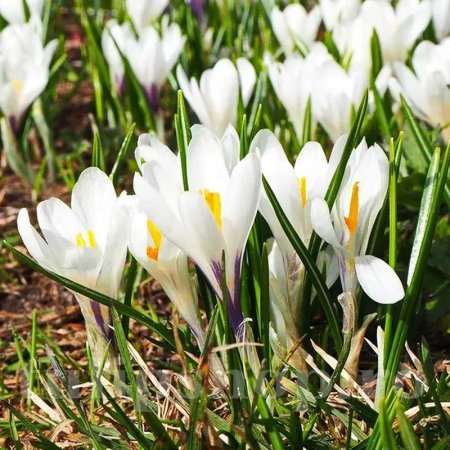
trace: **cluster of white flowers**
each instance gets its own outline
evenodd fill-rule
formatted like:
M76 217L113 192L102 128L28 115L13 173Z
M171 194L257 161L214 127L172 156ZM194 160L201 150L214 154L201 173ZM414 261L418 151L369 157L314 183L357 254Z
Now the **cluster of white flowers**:
M240 107L248 107L259 75L248 58L221 58L198 78L190 78L180 64L175 72L178 83L200 124L193 126L185 162L153 134L141 134L134 156L140 171L134 175L134 195L117 195L109 178L96 167L84 171L73 191L71 208L54 198L39 204L36 216L44 238L31 225L26 209L19 212L18 229L31 255L44 267L113 297L117 296L127 251L160 283L192 330L201 347L204 343L204 327L199 314L197 286L188 261L192 261L208 280L216 296L228 304L230 324L238 339L242 339L245 320L240 303L241 273L247 240L259 210L274 235L268 242L273 347L285 351L300 340L298 322L306 270L283 229L263 187L263 175L305 246L309 245L314 230L324 242L318 261L330 287L339 278L343 296L356 301L360 287L375 303L392 304L404 298L403 285L392 268L382 260L366 253L371 232L387 194L389 165L385 151L377 144L368 147L364 138L351 153L335 203L330 209L324 197L342 156L353 115L367 88L376 86L382 95L388 92L397 104L403 95L420 119L439 129L444 140L450 138L450 30L450 0L400 0L393 5L387 0L323 0L309 11L299 4L289 4L283 11L275 6L269 14L274 36L280 45L285 59L279 62L277 54L265 53L263 63L274 92L285 109L299 142L305 142L304 125L309 103L313 131L318 123L334 144L330 158L318 142L306 142L292 166L274 132L264 129L254 137L248 154L241 159L241 143L236 129ZM166 15L156 23L169 1L126 0L129 19L121 24L112 19L106 24L102 38L103 51L110 68L112 83L121 95L125 95L125 73L129 65L146 94L153 113L159 110L161 89L178 60L186 40L177 24L170 24ZM24 12L9 11L17 23L7 27L0 36L0 106L10 119L19 122L22 114L47 83L49 63L56 43L42 47L39 22L34 15L26 24ZM111 320L108 309L77 294L91 333L91 342L111 339ZM383 65L376 74L370 50L378 41ZM437 42L419 41L426 29ZM30 11L42 9L42 2L29 2ZM322 23L329 39L319 42ZM203 2L190 2L193 10Z
M0 13L10 24L4 28L0 35L0 108L11 124L12 128L16 131L20 128L21 122L26 111L36 98L44 91L49 79L49 67L58 42L53 41L44 46L42 24L40 16L43 8L43 1L28 1L28 5L31 16L29 20L25 22L25 14L22 2L3 0L0 3Z
M145 91L149 104L155 112L159 109L160 90L179 57L185 43L185 39L178 25L168 23L166 15L162 21L160 31L152 24L159 16L168 4L167 0L152 2L144 0L128 0L126 6L135 29L127 22L120 24L113 20L108 22L102 35L102 47L110 68L113 84L120 93L124 93L124 81L125 65L124 60L128 61L132 71Z
M266 57L271 82L276 93L285 108L299 139L302 139L303 119L309 99L311 99L313 117L325 130L333 141L349 130L352 111L360 102L364 89L368 88L372 74L371 40L373 35L377 35L383 61L383 66L375 81L378 89L383 95L388 86L396 101L401 93L409 100L417 115L434 127L442 127L444 140L449 136L448 128L450 109L448 86L449 82L448 44L445 38L450 31L450 0L399 0L394 7L388 0L368 0L362 3L358 0L321 0L320 5L307 12L300 4L290 5L281 12L277 7L272 10L271 19L274 32L286 56L284 63L276 63L271 55ZM431 21L437 38L442 41L439 45L425 40L414 50L413 61L414 75L405 66L408 55ZM321 20L340 54L340 65L321 42L316 42Z
M188 258L194 262L209 281L217 296L228 303L231 325L237 337L241 336L244 319L240 305L241 270L247 239L258 209L271 227L275 241L270 243L271 301L274 317L273 326L285 349L296 339L297 307L305 270L284 232L262 187L262 173L266 177L289 219L307 246L314 229L329 244L327 274L328 283L333 285L339 273L343 292L355 298L359 284L369 297L380 303L392 303L403 299L403 287L394 271L381 259L365 254L369 237L387 191L388 161L384 151L377 145L368 148L364 140L353 152L335 205L330 213L324 199L328 185L340 159L347 136L339 137L328 162L320 144L313 142L306 143L293 168L276 137L268 130L259 131L252 143L249 154L239 161L240 143L236 130L230 123L221 138L204 125L194 125L187 155L187 178L190 189L184 190L181 160L154 135L141 135L135 155L141 172L134 175L135 196L116 196L111 181L99 169L91 168L83 172L73 192L71 208L54 198L38 205L38 221L45 240L32 228L26 209L20 212L18 220L19 232L30 253L43 266L85 285L114 297L120 283L127 246L137 260L163 287L191 328L199 343L203 345L204 331L198 312L196 286L188 269ZM106 338L111 334L107 309L78 295L88 325ZM222 277L222 260L224 254L227 292L224 299Z

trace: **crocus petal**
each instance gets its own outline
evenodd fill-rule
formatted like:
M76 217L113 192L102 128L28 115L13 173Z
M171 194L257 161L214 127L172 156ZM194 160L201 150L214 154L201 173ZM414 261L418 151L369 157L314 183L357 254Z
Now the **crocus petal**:
M373 256L366 255L355 258L355 268L358 281L365 293L373 300L381 304L392 304L401 300L405 295L403 287L401 282L394 270L384 261Z
M183 94L190 106L194 111L198 117L201 123L207 126L210 126L210 122L209 113L198 84L197 80L193 77L190 82L181 66L178 66L176 70L177 79L181 90L183 91Z
M336 249L340 249L341 245L339 241L335 231L332 223L329 209L327 203L322 198L317 198L313 200L311 208L311 219L312 225L317 234L325 241L331 245Z
M149 243L149 235L147 223L147 216L142 212L138 212L133 216L129 234L129 248L130 252L133 256L144 269L150 272L151 261L147 254L147 247Z
M97 290L113 298L117 297L119 287L126 258L129 229L129 209L117 204L111 208L111 213L114 218L111 222L106 239L103 259L102 264L97 281Z
M169 171L167 172L177 170L178 164L178 159L172 151L154 134L141 134L138 139L138 145L135 151L135 158L139 168L142 168L143 163L148 162L156 161Z
M259 201L261 182L261 168L259 158L256 153L251 153L237 164L232 173L227 191L223 201L223 211L222 216L224 241L227 243L227 248L230 257L234 259L241 256L257 211Z
M68 246L75 246L76 242L76 237L78 233L85 231L84 226L68 205L56 198L51 198L38 204L37 209L37 217L40 228L45 239L52 248L64 248Z
M320 144L316 142L308 142L303 147L295 162L294 169L295 173L299 179L303 177L307 180L307 189L308 195L319 196L324 196L327 188L327 181L324 175L327 171L328 167L328 163L324 152Z
M224 133L221 140L223 157L228 171L231 175L233 169L239 161L240 153L240 139L238 134L235 128L230 123Z
M182 226L178 217L176 210L172 209L173 205L169 205L159 191L145 180L141 175L136 173L134 177L133 188L139 200L140 205L147 215L163 233L167 237L172 240L176 240L179 238L180 232Z
M104 231L108 229L111 211L117 199L113 185L109 177L102 171L94 166L83 171L73 189L71 205L73 211L77 217L81 219L86 229L93 230L96 235L100 236L104 236Z
M192 138L187 153L187 165L189 186L190 190L197 190L208 189L209 191L223 194L229 179L229 174L227 169L222 151L221 143L218 137L211 132L207 127L197 125L192 128Z
M31 256L41 265L51 270L55 270L56 262L52 252L44 240L30 223L28 211L24 208L19 211L17 221L18 231Z
M239 76L240 85L241 89L241 93L244 106L247 106L253 92L254 87L256 82L256 73L254 68L252 64L245 58L241 58L236 59L236 64Z
M200 193L194 192L184 192L179 199L179 208L183 231L182 235L180 233L175 240L171 239L175 244L191 257L200 268L209 280L218 295L221 296L221 290L220 281L217 275L213 270L213 265L221 264L222 257L222 253L225 249L225 244L221 233L209 208Z
M226 128L229 123L235 124L236 120L239 95L239 79L237 70L233 63L228 59L223 58L219 60L212 69L205 71L202 76L200 82L200 90L207 105L212 129L218 137L222 136Z
M260 153L262 172L288 218L291 223L300 234L304 233L301 212L301 203L297 177L292 166L288 160L281 145L273 133L268 130L261 130L257 134L252 142L250 152ZM278 244L282 249L285 259L292 253L292 247L277 217L264 189L262 189L259 208L261 213L269 225L276 239Z

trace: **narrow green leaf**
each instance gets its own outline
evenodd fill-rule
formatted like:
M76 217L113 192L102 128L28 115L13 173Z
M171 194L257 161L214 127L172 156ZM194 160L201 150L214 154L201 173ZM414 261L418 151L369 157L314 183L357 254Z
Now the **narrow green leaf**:
M34 178L33 172L29 163L25 161L19 150L18 144L14 134L6 118L2 118L0 123L1 125L1 131L3 147L9 166L22 180L32 183Z
M248 375L248 381L253 392L254 396L254 402L256 405L257 410L263 420L263 424L265 428L272 446L271 448L275 450L284 450L285 448L283 441L279 432L277 428L277 425L266 402L265 398L260 391L261 387L257 385L255 378L251 369L249 367L247 371Z
M386 400L383 396L380 401L380 424L381 428L380 429L381 434L382 450L397 450L397 446L395 440L395 436L392 429L392 422L389 418L386 408Z
M107 399L112 406L112 408L105 405L102 406L108 414L118 423L122 425L130 436L131 436L141 445L146 449L148 448L152 448L152 442L144 436L144 434L137 428L135 424L122 409L119 405L113 398L106 388L103 386L98 378L96 378L96 383L98 384L99 390L101 389L103 394ZM175 449L176 447L168 445L167 449L168 448Z
M101 144L101 139L98 127L94 122L92 125L93 136L92 155L92 166L95 167L102 169L100 170L105 170L105 161L102 143Z
M55 450L59 450L59 447L54 444L43 435L35 425L33 425L31 421L27 419L28 418L11 405L5 401L0 399L0 403L4 408L9 410L11 414L15 416L23 426L39 439L39 442L32 443L38 448Z
M404 115L407 122L412 132L413 136L420 151L425 161L431 164L433 152L432 146L425 132L416 119L410 107L407 102L403 96L401 96L401 104ZM444 197L446 202L450 207L450 184L447 179L447 181L444 187Z
M184 98L181 90L179 90L177 97L177 113L175 116L175 128L178 147L181 162L183 182L183 186L185 191L189 190L187 164L187 151L191 137Z
M290 441L293 448L298 449L303 449L303 437L301 420L300 419L300 415L298 411L292 411L289 420Z
M440 417L440 425L442 429L443 435L450 435L450 429L446 412L444 410L440 401L437 389L437 385L435 377L435 373L433 364L429 348L427 342L423 336L421 344L421 354L422 366L424 370L425 375L427 379L430 391L437 411Z
M371 70L371 81L373 85L374 85L378 75L381 70L383 66L383 59L381 47L377 32L374 28L373 30L370 44L371 50L371 59L372 63Z
M450 443L450 436L447 436L442 439L435 445L430 449L432 450L447 450Z
M31 337L30 348L29 346L30 351L29 384L29 389L32 393L34 391L36 375L38 369L37 356L37 333L38 329L37 318L37 310L33 308L32 316ZM28 408L32 407L31 406L31 398L28 396L27 403Z
M263 346L263 353L265 358L270 362L270 343L269 336L270 330L269 326L270 322L270 308L269 285L269 266L267 248L265 243L262 250L261 259L260 286L260 295L258 308L259 314L258 316L259 320L259 327L261 339Z
M114 308L112 308L111 313L113 321L114 330L114 334L117 345L129 384L130 391L134 406L134 410L136 415L137 427L141 429L141 406L138 389L128 348L128 342L121 323L119 316Z
M389 357L385 373L387 387L392 385L401 356L406 338L419 296L437 221L439 211L448 174L450 159L450 146L447 147L442 163L439 168L440 154L439 148L435 151L426 181L416 233L414 245L411 257L410 272L408 276L408 287L403 302L392 345L389 352Z
M242 121L240 135L240 159L243 159L247 154L249 150L248 140L247 121L247 116L244 114L242 117Z
M249 118L248 122L248 126L249 136L253 136L256 132L259 125L262 107L261 102L262 102L267 90L267 73L264 71L262 71L259 76L255 89L255 93Z
M118 180L119 172L120 168L129 150L135 130L137 124L132 123L128 130L120 149L113 167L110 174L110 178L115 186Z
M412 450L421 450L421 446L416 436L413 428L410 421L405 415L402 407L399 402L396 409L396 415L399 422L399 427L400 433L405 449Z
M138 265L136 260L132 256L130 265L127 271L125 290L124 301L124 305L131 307L132 305L132 301L134 293L136 287L135 285L136 279L138 272ZM126 315L122 315L122 325L124 334L127 338L129 330L129 317Z
M328 384L320 398L322 402L326 400L333 390L336 383L338 383L339 379L344 368L351 349L352 340L353 334L350 332L345 334L344 342L341 350L339 354L338 361Z
M305 112L303 125L302 140L300 144L301 148L308 142L312 139L312 107L311 96L308 100Z
M12 441L13 440L15 447L15 449L20 450L24 449L20 441L14 417L14 416L15 415L10 412L8 415L8 422Z
M395 270L397 259L397 183L396 150L392 137L390 141L389 152L389 192L388 196L389 200L389 265ZM393 317L393 305L388 305L386 309L384 344L384 365L386 364L390 346Z
M329 31L324 32L324 37L323 41L329 52L338 63L341 63L342 58L341 57L339 50L336 45L333 39L332 33Z
M383 102L383 98L382 98L374 81L371 81L371 90L373 94L375 106L375 110L378 121L379 126L381 131L384 136L390 136L394 133L391 128L389 118L389 114Z

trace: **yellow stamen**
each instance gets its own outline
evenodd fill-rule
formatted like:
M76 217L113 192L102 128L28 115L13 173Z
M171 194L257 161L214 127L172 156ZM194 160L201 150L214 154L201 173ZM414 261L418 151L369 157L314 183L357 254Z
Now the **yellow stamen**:
M88 230L87 234L89 245L91 248L95 248L96 246L96 241L94 232L92 230Z
M221 206L221 201L220 194L216 192L211 192L204 188L201 192L204 198L212 213L217 225L220 230L222 229Z
M303 208L305 208L307 201L307 182L306 177L302 176L304 177L299 178L298 182L300 195Z
M160 231L152 221L148 220L147 221L147 225L148 231L153 241L154 245L154 247L148 246L147 249L147 257L156 261L158 258L160 246L161 245L162 235Z
M81 233L78 233L75 238L76 245L79 247L86 247L86 242L83 237Z
M356 232L358 223L359 207L359 184L357 181L353 186L348 217L344 217L346 223L350 233L353 236Z
M20 93L23 89L24 86L22 81L17 79L13 79L11 82L12 85L14 89L17 93Z

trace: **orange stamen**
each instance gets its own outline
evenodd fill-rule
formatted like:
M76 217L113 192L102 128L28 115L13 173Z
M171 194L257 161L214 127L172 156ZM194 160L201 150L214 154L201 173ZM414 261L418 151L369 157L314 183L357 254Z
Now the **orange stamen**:
M160 231L152 221L147 220L147 225L148 231L151 237L155 247L147 246L147 251L146 251L148 258L153 259L151 260L157 261L162 238L162 235Z
M220 194L216 192L211 192L204 188L201 192L206 202L212 213L217 225L220 230L222 229L221 208L221 201Z
M301 199L301 201L303 208L305 208L307 201L307 184L306 177L301 177L298 181L299 186L299 190Z
M347 226L351 235L354 235L356 232L358 223L359 207L359 184L357 181L353 186L348 217L344 217Z

